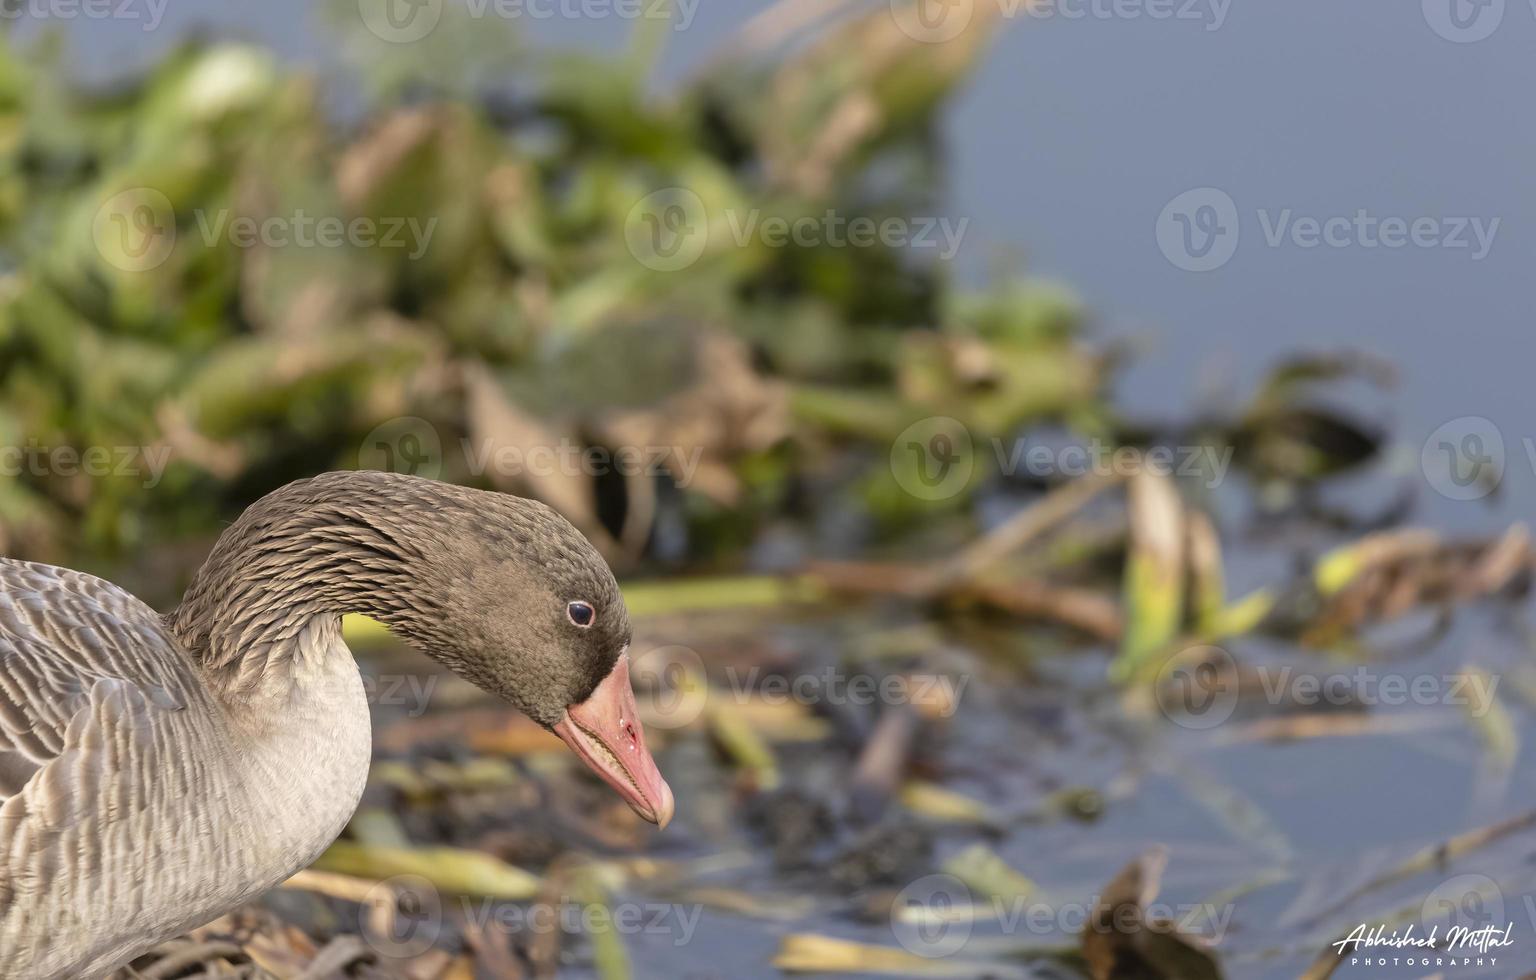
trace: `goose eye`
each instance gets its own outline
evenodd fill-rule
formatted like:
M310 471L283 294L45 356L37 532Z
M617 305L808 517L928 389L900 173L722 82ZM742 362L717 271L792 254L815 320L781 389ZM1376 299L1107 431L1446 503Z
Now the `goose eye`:
M567 607L567 614L572 623L579 627L590 627L595 620L595 610L591 604L581 601L571 601Z

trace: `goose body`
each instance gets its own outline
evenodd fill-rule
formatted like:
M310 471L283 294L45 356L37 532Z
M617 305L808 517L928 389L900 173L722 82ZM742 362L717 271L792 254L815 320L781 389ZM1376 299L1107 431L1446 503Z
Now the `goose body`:
M177 611L163 617L119 587L81 572L0 558L0 978L42 980L100 976L161 942L240 906L309 864L341 833L361 797L371 755L369 707L356 665L340 635L340 614L355 611L377 616L423 650L552 727L646 816L664 824L672 801L634 727L625 656L629 628L609 572L578 533L538 504L389 474L330 474L280 490L252 508L224 535ZM580 593L614 624L609 637L557 625L525 579L558 579L551 596Z

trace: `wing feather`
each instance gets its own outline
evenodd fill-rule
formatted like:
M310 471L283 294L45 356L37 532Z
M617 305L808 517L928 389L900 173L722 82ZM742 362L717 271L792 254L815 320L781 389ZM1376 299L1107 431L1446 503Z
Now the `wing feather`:
M131 792L139 780L125 776L145 763L157 739L158 715L184 710L200 691L190 660L162 625L159 615L130 594L101 579L68 569L0 559L0 804L18 794L31 781L38 780L39 817L50 824L97 800L116 806L132 806L132 799L110 796L102 774L124 772L125 778L112 782L111 793Z
M191 727L186 706L205 698L190 660L165 629L158 614L131 595L103 580L71 570L0 559L0 922L6 923L0 948L20 935L57 929L58 922L27 924L45 908L50 887L68 882L82 884L101 875L111 828L148 809L158 781L176 777L177 762L169 747Z

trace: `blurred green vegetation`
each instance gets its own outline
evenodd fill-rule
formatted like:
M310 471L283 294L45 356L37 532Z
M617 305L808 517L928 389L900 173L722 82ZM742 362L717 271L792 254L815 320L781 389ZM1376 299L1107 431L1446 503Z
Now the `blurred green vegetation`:
M357 67L359 105L339 112L334 91L252 47L187 45L142 76L90 91L71 84L57 43L0 48L0 239L5 265L0 321L0 445L148 453L139 463L85 476L47 465L0 482L0 545L8 555L88 563L207 532L263 490L327 468L388 464L364 440L390 419L423 419L442 448L432 473L550 499L621 560L640 555L663 506L680 515L689 555L727 552L766 519L830 492L855 495L885 528L931 504L901 490L887 449L906 425L935 414L961 419L978 439L1045 417L1097 419L1103 359L1078 342L1079 304L1060 286L1008 279L981 293L960 289L933 250L821 240L780 245L739 231L747 221L943 216L939 108L983 52L996 17L980 13L960 40L930 45L906 37L882 8L812 37L738 40L686 83L656 94L649 79L667 24L643 21L629 49L615 57L529 51L502 23L444 21L428 44L388 45L338 14L339 51ZM560 446L669 446L698 465L660 479L486 471L460 448ZM655 211L678 200L702 207L709 230L695 262L669 270L648 251ZM299 242L304 220L370 221L378 241ZM290 243L239 240L240 218L285 229ZM154 453L169 454L163 481L147 480Z
M982 289L957 283L953 251L980 249L947 207L942 108L985 52L1002 14L984 5L959 37L939 45L910 38L882 6L811 26L756 20L683 81L663 87L651 80L669 24L641 18L626 49L606 56L528 47L504 18L476 18L452 4L428 39L403 46L373 36L348 2L329 8L343 72L321 79L245 45L186 43L141 75L90 88L73 81L58 41L0 44L0 553L91 568L163 587L167 600L221 526L253 499L285 482L332 468L394 468L543 498L576 522L622 570L648 558L731 567L784 516L847 550L930 533L942 516L964 537L975 533L973 500L1017 460L1003 442L1044 426L1112 448L1178 442L1227 446L1262 485L1314 481L1372 457L1379 439L1313 399L1311 389L1366 370L1357 359L1321 356L1285 364L1245 407L1174 430L1138 426L1114 414L1107 393L1116 353L1085 342L1082 304L1062 285L1005 273Z

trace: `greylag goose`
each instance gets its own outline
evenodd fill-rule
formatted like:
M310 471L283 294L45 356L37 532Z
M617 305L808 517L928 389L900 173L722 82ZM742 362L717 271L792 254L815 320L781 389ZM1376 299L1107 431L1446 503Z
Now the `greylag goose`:
M553 730L645 819L665 826L674 801L644 743L629 682L627 613L614 579L598 552L565 520L540 503L394 473L328 473L281 488L255 503L223 533L174 612L163 616L109 582L71 570L0 558L0 977L33 980L101 976L155 945L247 902L309 864L339 835L360 801L371 757L369 708L359 670L341 636L343 613L370 615L433 659Z

